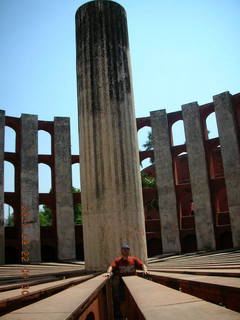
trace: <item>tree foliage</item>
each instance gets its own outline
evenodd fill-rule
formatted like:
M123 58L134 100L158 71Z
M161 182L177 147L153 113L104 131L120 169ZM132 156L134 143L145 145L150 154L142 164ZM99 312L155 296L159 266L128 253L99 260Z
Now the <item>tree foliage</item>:
M153 150L153 139L152 132L149 131L148 134L148 139L143 145L143 146L147 152L148 151Z
M44 204L41 210L40 209L39 216L40 226L51 226L52 224L52 212L50 208L49 208L45 205Z
M146 142L143 145L143 146L147 152L148 151L153 150L153 136L151 131L148 132L148 137ZM154 162L154 157L150 157L152 158L150 160L153 165Z
M4 223L5 226L14 226L14 213L12 212L10 213L9 211L8 216L8 217L3 220L5 220Z
M156 178L143 173L141 174L142 180L142 188L156 188Z
M52 210L45 205L43 205L43 206L39 213L40 226L51 226L52 224ZM74 223L77 224L82 224L82 207L80 203L74 205ZM81 190L74 187L72 187L72 193L79 193L80 191Z

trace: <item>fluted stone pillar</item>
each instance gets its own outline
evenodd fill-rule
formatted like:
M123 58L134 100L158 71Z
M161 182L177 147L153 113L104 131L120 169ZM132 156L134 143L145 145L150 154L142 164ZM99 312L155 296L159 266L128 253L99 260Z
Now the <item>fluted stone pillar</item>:
M105 269L114 258L120 254L120 245L126 243L130 245L132 254L146 262L146 243L143 204L139 166L139 157L137 145L137 135L131 79L131 74L126 14L124 10L119 4L109 1L94 1L81 6L76 13L77 61L78 96L80 139L82 203L83 209L83 222L84 248L86 268L90 270Z
M174 181L173 164L172 158L168 124L167 115L165 110L150 112L154 146L154 154L156 173L158 193L159 201L158 200L161 225L162 248L164 253L176 252L176 253L181 251L178 221L176 197Z
M57 227L58 249L58 260L68 260L75 259L76 255L75 244L74 210L73 206L72 183L71 158L70 122L70 118L56 117L54 119L54 131L55 175L56 199L56 213Z
M192 194L194 205L194 212L195 226L198 250L216 250L215 236L210 195L209 182L203 138L198 104L194 102L182 106L182 111L186 140L186 146L188 157L190 175Z
M0 264L4 264L5 262L5 243L4 224L4 142L5 122L5 111L1 110L0 111Z
M232 233L233 245L235 247L240 247L240 154L238 138L238 134L236 126L235 114L232 105L231 96L228 91L213 97L218 128L224 171L224 175L226 183L228 202L230 217Z
M38 183L38 119L36 115L21 114L21 119L21 176L20 181L21 203L22 227L22 235L23 239L29 241L28 245L23 244L22 250L29 252L29 262L37 262L41 261L41 248L40 235L39 212Z

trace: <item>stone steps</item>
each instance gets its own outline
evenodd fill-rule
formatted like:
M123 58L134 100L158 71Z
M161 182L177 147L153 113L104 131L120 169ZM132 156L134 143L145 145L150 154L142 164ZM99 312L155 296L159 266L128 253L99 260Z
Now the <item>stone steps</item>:
M229 277L204 276L185 274L163 273L159 272L150 272L150 277L153 281L172 288L192 295L200 298L204 300L218 304L230 309L236 311L240 312L240 278Z
M108 279L102 275L100 275L91 279L80 284L76 284L80 279L65 280L65 283L70 281L75 282L73 287L70 287L58 293L54 294L49 297L33 303L27 306L18 309L13 311L6 314L1 317L2 319L11 320L35 320L46 319L53 320L78 319L79 315L86 309L87 305L93 302L94 299L98 296L101 289L105 286ZM90 275L84 276L85 280L89 279ZM39 287L38 291L42 289ZM63 283L64 279L60 282ZM33 287L33 292L35 290ZM38 285L43 286L45 285Z
M53 265L55 266L43 265L22 265L18 265L8 266L0 266L0 284L8 283L12 280L14 282L18 281L22 281L22 276L24 272L24 269L27 270L28 278L38 278L42 276L46 277L47 276L56 276L60 277L67 276L76 276L80 275L85 274L85 270L84 266L78 266L80 265L73 266L59 265L61 266Z
M29 286L33 286L38 284L45 283L58 280L58 278L57 276L53 276L51 277L41 277L35 280L27 280L27 278L24 282L23 279L20 280L10 284L4 284L0 285L0 293L6 291L20 288L25 284L29 284Z
M180 292L162 285L136 276L124 277L124 282L127 288L128 294L127 319L131 320L135 319L158 320L184 320L188 319L209 320L235 320L240 319L240 314L231 310L221 307L188 294Z
M22 292L23 290L20 288L6 291L0 293L0 313L1 315L5 313L23 306L23 305L27 305L33 302L43 298L48 297L58 292L66 289L72 286L86 281L96 276L96 275L86 275L78 277L75 277L63 280L60 280L39 284L30 285L29 288L27 287L28 294L23 295Z
M234 252L211 253L166 257L159 259L149 265L149 270L152 281L136 277L126 277L129 286L130 278L135 279L131 285L131 298L129 295L129 304L127 310L135 309L135 315L129 314L128 319L159 319L170 320L175 318L192 319L194 310L198 306L197 319L210 319L203 316L211 313L211 319L240 319L238 300L240 302L240 270L239 266L240 258L239 250ZM76 261L76 264L62 263L45 263L26 265L6 265L0 267L0 310L2 314L2 319L17 320L25 319L38 320L44 318L52 320L77 319L85 320L87 313L92 311L97 312L96 319L105 320L113 320L111 313L111 304L109 282L103 275L92 274L86 274L83 264ZM23 282L30 284L30 294L25 297L21 296L21 286ZM24 266L29 270L30 277L23 281L20 274ZM139 318L135 317L138 311ZM164 295L170 299L164 299ZM220 305L215 305L210 302Z

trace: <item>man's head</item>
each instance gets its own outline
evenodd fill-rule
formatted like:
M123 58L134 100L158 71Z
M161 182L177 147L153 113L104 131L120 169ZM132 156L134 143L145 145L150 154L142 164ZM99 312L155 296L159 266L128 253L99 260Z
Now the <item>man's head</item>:
M122 245L121 248L121 253L124 258L127 258L129 256L130 248L128 245Z

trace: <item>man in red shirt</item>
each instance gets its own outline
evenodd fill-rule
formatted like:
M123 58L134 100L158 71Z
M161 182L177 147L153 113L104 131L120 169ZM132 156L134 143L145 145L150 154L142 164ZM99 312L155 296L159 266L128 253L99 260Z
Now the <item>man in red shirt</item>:
M140 260L137 258L133 256L129 256L130 250L129 246L124 244L121 248L121 252L122 256L118 258L117 258L112 262L107 271L107 276L111 276L113 274L111 273L121 276L125 276L136 275L136 269L140 269L144 270L144 273L147 274L147 268L145 264Z
M125 319L124 317L122 318L121 305L125 298L125 293L124 284L122 280L122 276L127 276L136 275L136 270L141 268L144 272L144 274L147 274L147 268L145 264L140 260L136 257L128 255L130 254L130 249L128 245L123 245L121 248L121 257L117 258L112 262L107 271L107 276L111 276L113 273L112 283L113 301L114 309L114 313L115 319Z

